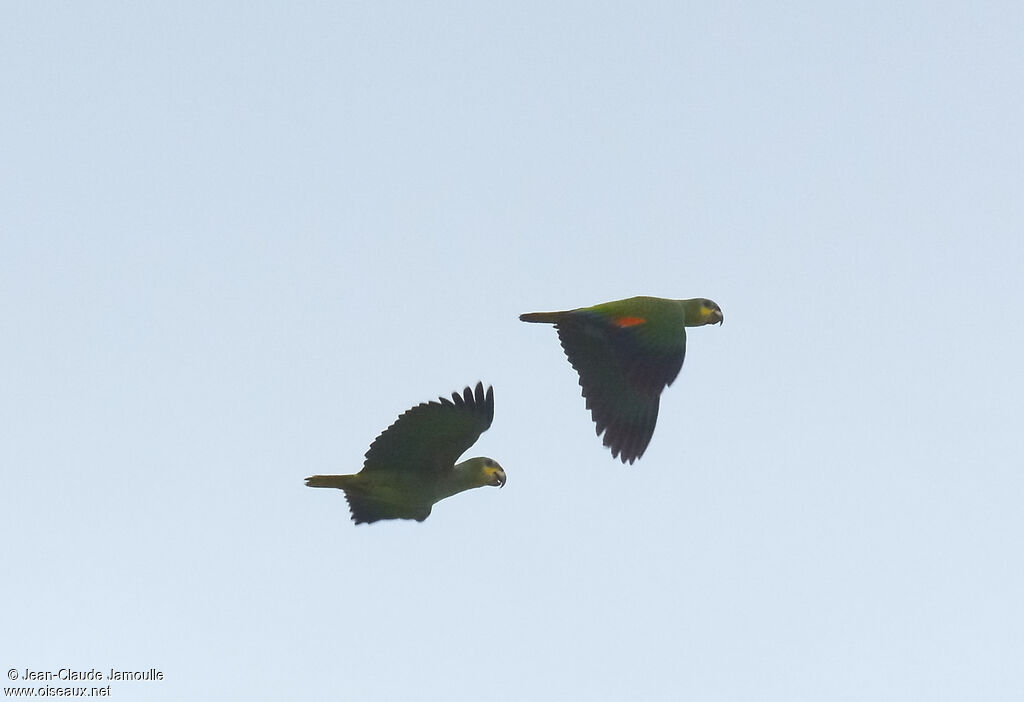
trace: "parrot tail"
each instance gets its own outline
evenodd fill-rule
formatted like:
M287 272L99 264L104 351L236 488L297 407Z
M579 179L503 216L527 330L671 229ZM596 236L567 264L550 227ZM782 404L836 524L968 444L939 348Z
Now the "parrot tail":
M306 479L306 486L311 487L318 487L339 488L343 489L349 485L349 479L353 476L347 475L314 475Z
M343 490L348 503L353 521L357 524L374 522L383 519L413 519L421 522L430 515L432 504L428 502L416 501L412 504L402 500L396 502L375 493L373 487L357 481L358 473L349 475L315 475L306 479L306 485L310 487L318 487L339 488Z
M536 323L549 323L554 324L559 322L565 314L564 312L536 312L534 313L529 313L521 314L519 318L522 321Z

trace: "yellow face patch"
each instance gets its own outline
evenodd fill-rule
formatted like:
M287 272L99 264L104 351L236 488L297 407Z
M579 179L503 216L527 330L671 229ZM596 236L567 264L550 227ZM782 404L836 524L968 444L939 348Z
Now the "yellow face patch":
M505 478L503 469L497 466L486 466L483 470L483 474L487 480L487 484L503 486L505 481Z
M701 321L707 323L720 322L724 319L720 308L713 305L703 304L700 309Z

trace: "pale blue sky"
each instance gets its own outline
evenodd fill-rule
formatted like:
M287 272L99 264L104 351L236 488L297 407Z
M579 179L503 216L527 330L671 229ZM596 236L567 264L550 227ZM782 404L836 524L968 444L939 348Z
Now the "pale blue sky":
M5 3L0 14L0 460L3 466L2 668L162 669L164 682L113 684L118 699L718 700L1018 700L1024 698L1021 316L1024 305L1024 11L1019 3L341 3ZM587 305L637 294L713 298L725 309L726 325L692 330L684 372L665 394L654 442L636 466L622 467L599 443L553 329L518 323L518 313ZM509 472L505 490L481 489L442 502L427 521L352 526L341 493L304 488L306 474L357 471L367 446L402 410L480 380L495 386L495 423L470 452L496 457Z

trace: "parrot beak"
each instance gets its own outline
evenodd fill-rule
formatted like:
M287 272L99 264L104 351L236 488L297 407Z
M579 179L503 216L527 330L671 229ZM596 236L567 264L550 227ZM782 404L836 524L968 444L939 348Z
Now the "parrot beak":
M503 469L495 464L484 469L485 473L490 479L487 484L501 488L506 484L506 475Z
M717 324L721 325L724 321L724 315L719 305L710 300L703 300L699 310L699 319L694 322L695 326Z

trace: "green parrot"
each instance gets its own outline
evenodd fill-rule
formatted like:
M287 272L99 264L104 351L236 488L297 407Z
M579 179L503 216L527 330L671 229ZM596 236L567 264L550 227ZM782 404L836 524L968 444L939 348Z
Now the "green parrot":
M718 304L705 298L675 300L641 296L565 311L520 314L521 321L554 324L567 358L579 375L579 382L598 435L604 432L603 443L624 463L632 463L642 456L652 437L656 424L661 391L675 380L683 364L686 345L685 328L724 322L724 316Z
M467 386L462 394L453 393L451 401L443 397L436 401L422 403L402 413L397 420L376 438L366 453L363 468L359 473L346 475L315 475L306 479L306 486L344 489L353 521L357 524L387 519L412 519L423 521L428 517L434 504L457 493L487 485L503 487L506 481L505 471L495 460L485 457L473 457L458 464L454 462L491 426L494 410L493 389L489 386L485 394L482 383L478 382L474 391Z

